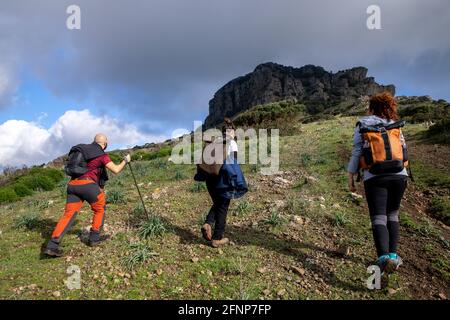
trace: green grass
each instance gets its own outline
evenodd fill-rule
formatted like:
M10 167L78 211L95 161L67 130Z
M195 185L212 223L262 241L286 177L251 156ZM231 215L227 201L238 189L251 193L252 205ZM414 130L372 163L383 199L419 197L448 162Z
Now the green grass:
M273 210L267 218L263 220L263 223L272 227L277 227L281 226L286 223L286 221L283 217L278 211L274 210Z
M41 220L39 214L33 212L24 215L15 220L14 227L18 229L23 228L30 230L31 230L38 226L41 222Z
M423 188L430 187L434 187L450 189L450 177L448 173L441 169L434 167L432 163L428 163L423 160L415 159L413 158L411 161L411 168L413 176L415 180L414 183L418 184Z
M164 220L157 216L153 215L141 222L138 232L139 236L143 239L151 237L155 237L160 236L168 232L168 227Z
M246 215L252 210L252 206L251 203L245 200L239 200L237 204L233 211L232 209L233 214L239 217L245 216Z
M339 227L343 227L349 223L349 220L345 212L341 212L339 211L335 213L332 220L334 226Z
M206 184L202 182L196 182L189 187L189 191L193 193L197 193L202 192L207 190Z
M125 196L124 192L120 190L117 189L113 190L115 189L108 191L106 194L106 202L112 204L121 204L126 203Z
M419 212L411 212L411 202L401 208L402 240L399 250L407 263L392 281L402 289L392 295L387 290L369 291L364 286L367 265L376 257L366 206L348 199L345 167L351 147L351 135L356 118L336 118L332 120L306 123L292 121L280 139L280 162L284 177L293 183L300 182L298 187L275 188L271 183L273 177L264 177L249 165L243 166L246 176L253 186L243 199L232 201L225 235L234 243L219 249L212 248L202 237L199 228L212 203L204 185L196 187L191 179L195 172L195 165L176 165L167 161L164 157L132 163L149 211L164 213L157 222L147 220L129 170L112 177L106 187L106 191L120 190L125 202L107 206L105 230L112 237L98 248L91 248L80 242L79 235L91 225L92 216L89 206L84 205L71 231L66 234L62 245L67 255L62 259L41 259L39 253L64 209L64 185L60 182L57 190L38 192L16 202L0 205L0 299L55 299L52 292L59 291L62 299L254 299L435 299L434 292L445 292L444 283L448 269L448 235L436 221ZM82 273L82 290L68 290L65 286L66 270L72 264L80 266ZM413 186L416 195L427 189L434 195L446 196L446 188L439 184L419 184ZM343 243L349 245L351 253L348 260L336 255L333 250ZM419 125L405 127L407 135L423 132L427 128ZM307 216L299 225L283 222L294 215ZM425 290L421 290L422 278L436 277ZM150 197L156 188L165 190L157 200ZM333 221L341 221L340 214L348 222L341 227L336 227ZM292 271L293 266L305 269L305 273L301 276ZM274 204L281 201L285 204L272 211ZM178 171L187 178L175 180ZM18 230L14 225L22 218L22 224ZM427 161L418 152L417 161ZM448 176L448 172L441 170L439 175ZM418 262L422 268L413 268ZM434 206L440 210L438 201ZM33 220L32 213L39 216Z
M186 179L186 176L183 171L179 170L176 170L174 178L177 181Z
M140 243L137 243L129 245L130 253L123 258L121 262L124 267L129 270L133 270L139 265L144 264L157 254L149 248L146 244Z
M448 197L434 197L431 202L430 209L429 209L431 214L435 217L443 222L447 225L450 225L450 201Z

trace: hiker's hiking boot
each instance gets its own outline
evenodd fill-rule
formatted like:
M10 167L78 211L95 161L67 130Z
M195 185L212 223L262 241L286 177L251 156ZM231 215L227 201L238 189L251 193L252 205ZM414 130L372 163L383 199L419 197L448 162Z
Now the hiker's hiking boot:
M387 254L380 256L377 260L377 264L379 267L382 275L386 274L390 274L397 270L402 263L403 263L401 258L396 254Z
M99 245L103 242L109 239L111 237L108 235L102 235L97 237L90 237L88 241L88 245L91 247L94 247Z
M403 263L403 261L399 255L395 253L389 253L390 260L393 262L394 266L394 271L398 270L398 269Z
M212 240L212 247L217 248L227 245L229 243L229 239L227 238L223 238L219 240Z
M43 253L48 256L53 257L59 257L63 256L63 250L59 248L48 248L48 247L44 249Z
M210 241L212 240L212 229L210 224L206 223L202 226L201 230L203 237L205 240Z

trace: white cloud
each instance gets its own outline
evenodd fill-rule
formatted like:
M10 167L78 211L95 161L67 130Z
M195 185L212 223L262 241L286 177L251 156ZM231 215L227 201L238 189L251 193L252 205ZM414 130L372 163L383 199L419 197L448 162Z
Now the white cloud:
M134 125L121 123L117 120L106 116L98 117L91 114L89 110L75 111L77 110L69 110L62 115L50 128L46 129L41 127L38 123L19 120L9 120L0 125L0 167L9 166L16 166L40 164L45 163L63 154L67 153L71 146L80 143L90 143L95 134L101 132L108 136L109 144L112 148L119 148L128 147L148 142L161 141L167 138L162 136L155 136L144 134Z

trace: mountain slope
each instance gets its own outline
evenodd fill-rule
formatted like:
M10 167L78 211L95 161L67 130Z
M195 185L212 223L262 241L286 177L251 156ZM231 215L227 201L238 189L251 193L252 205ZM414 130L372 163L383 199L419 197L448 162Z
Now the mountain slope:
M220 250L211 248L202 240L199 230L201 221L211 204L205 188L191 181L196 167L192 165L175 165L167 161L167 157L133 163L148 208L160 218L166 232L143 239L139 223L147 220L139 206L139 199L129 171L112 178L107 188L108 199L105 231L113 236L102 247L91 249L79 240L85 236L91 220L90 208L85 205L74 227L64 240L65 257L60 259L39 258L40 245L46 242L64 207L64 189L40 193L0 208L0 298L89 299L97 298L130 299L260 299L441 299L449 297L449 228L429 211L433 199L448 199L449 171L447 160L450 153L448 146L424 144L421 138L427 127L422 124L407 125L405 131L411 150L412 163L416 182L410 183L401 210L401 232L400 253L405 261L404 266L392 277L388 288L372 291L365 288L366 269L373 261L375 254L365 202L347 193L345 167L350 150L355 117L337 117L303 124L294 120L280 142L281 174L274 176L262 176L256 166L243 166L251 189L245 198L232 203L226 233L234 243ZM70 290L65 286L66 270L71 264L81 267L81 290Z

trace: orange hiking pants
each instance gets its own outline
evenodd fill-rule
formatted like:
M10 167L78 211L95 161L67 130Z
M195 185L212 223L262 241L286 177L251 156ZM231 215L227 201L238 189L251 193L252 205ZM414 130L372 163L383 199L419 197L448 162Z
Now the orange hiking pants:
M54 231L53 232L51 237L53 242L59 243L62 239L66 232L70 229L72 224L80 210L84 201L87 201L90 205L94 213L92 222L91 231L99 232L104 222L106 199L103 190L93 181L89 179L81 180L74 179L70 181L67 188L67 200L64 214L58 222Z

